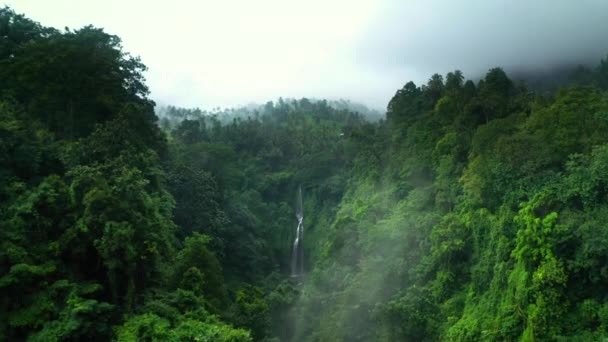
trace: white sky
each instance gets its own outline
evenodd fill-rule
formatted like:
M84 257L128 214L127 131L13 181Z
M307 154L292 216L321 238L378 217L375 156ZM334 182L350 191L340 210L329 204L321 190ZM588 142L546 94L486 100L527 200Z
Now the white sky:
M287 97L346 98L383 110L397 89L409 80L424 81L434 72L444 73L458 67L471 77L497 64L538 65L551 61L566 62L592 54L594 59L608 54L608 1L600 0L511 0L472 0L462 1L440 0L198 0L180 0L166 1L144 0L0 0L18 12L46 26L78 28L88 24L105 28L107 32L121 36L126 51L140 56L149 69L146 75L152 98L160 104L207 108L233 106Z

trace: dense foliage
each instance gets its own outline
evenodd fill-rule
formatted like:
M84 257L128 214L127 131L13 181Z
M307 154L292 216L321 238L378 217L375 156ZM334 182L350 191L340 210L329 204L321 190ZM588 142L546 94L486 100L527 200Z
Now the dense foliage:
M0 227L0 340L24 340L57 341L90 339L107 340L114 336L121 340L202 340L250 341L250 333L230 326L220 320L228 299L223 284L221 265L209 247L210 237L193 234L183 240L177 238L173 217L174 199L167 189L168 180L162 162L167 159L168 142L157 125L153 102L148 99L142 75L143 63L123 52L118 38L92 27L62 32L44 28L7 8L0 10L0 143Z
M595 69L577 69L566 85L553 94L542 96L514 82L499 68L492 69L477 84L465 80L460 72L432 76L428 83L420 87L410 82L397 92L388 106L387 120L363 138L369 152L357 154L357 168L330 228L330 236L303 289L297 305L296 340L335 341L401 340L414 341L449 340L460 341L483 340L604 340L608 335L608 309L605 241L608 204L606 174L608 167L608 94L607 90L608 60Z
M478 82L466 80L460 71L434 76L422 87L409 82L390 100L385 120L369 120L375 113L351 102L283 99L260 106L207 112L176 107L158 109L158 120L142 74L146 66L122 50L120 39L94 27L62 31L46 28L6 8L0 8L0 324L0 340L239 341L274 341L597 340L608 338L608 229L608 59L593 69L581 67L544 83L536 79L534 90L510 79L501 68L492 69ZM290 278L291 249L296 225L294 197L299 186L303 191L305 277Z

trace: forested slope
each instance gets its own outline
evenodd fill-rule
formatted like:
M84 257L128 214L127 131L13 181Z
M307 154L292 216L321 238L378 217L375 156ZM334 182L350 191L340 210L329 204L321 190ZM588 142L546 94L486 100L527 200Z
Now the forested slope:
M567 85L554 94L541 97L522 85L515 85L500 68L490 70L477 84L465 80L459 72L450 73L444 78L436 74L421 88L410 82L395 94L388 106L387 120L375 134L365 136L369 150L358 155L357 169L332 224L329 242L303 288L297 308L296 340L385 340L389 341L474 340L601 340L608 335L606 257L607 213L608 127L608 61L603 61L595 70L579 70Z
M179 240L178 227L173 220L174 199L169 192L163 164L168 158L168 141L157 125L153 102L147 98L148 90L143 82L143 64L123 51L118 38L92 26L63 32L43 27L4 7L0 12L0 224L0 340L19 341L109 340L115 336L120 340L180 340L250 341L250 332L221 323L220 318L229 304L219 262L209 248L209 237L194 234Z
M119 38L94 27L61 31L44 27L6 8L0 9L0 316L0 340L304 341L565 340L600 340L608 336L607 272L608 248L608 60L591 69L581 67L566 75L556 75L539 92L511 79L501 68L492 69L478 82L466 80L460 72L432 76L426 85L405 84L389 102L385 120L369 121L350 103L302 99L269 102L263 106L214 112L167 106L159 122L142 75L146 66L123 50ZM305 277L290 277L291 250L296 228L295 195L300 186L303 192Z

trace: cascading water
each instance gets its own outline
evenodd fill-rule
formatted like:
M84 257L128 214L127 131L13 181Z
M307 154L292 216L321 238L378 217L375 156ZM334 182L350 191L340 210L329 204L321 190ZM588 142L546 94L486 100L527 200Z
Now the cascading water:
M293 245L291 265L292 271L292 277L297 277L302 276L304 272L303 249L303 211L302 198L301 185L298 189L296 200L296 216L298 224L297 226L296 233Z

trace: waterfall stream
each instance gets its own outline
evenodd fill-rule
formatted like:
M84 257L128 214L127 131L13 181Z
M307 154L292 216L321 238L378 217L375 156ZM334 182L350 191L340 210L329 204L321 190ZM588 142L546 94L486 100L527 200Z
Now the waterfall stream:
M291 265L292 273L292 277L297 277L302 276L304 272L303 247L303 214L302 195L301 186L300 186L297 193L296 200L296 213L297 223L296 233L293 245Z

